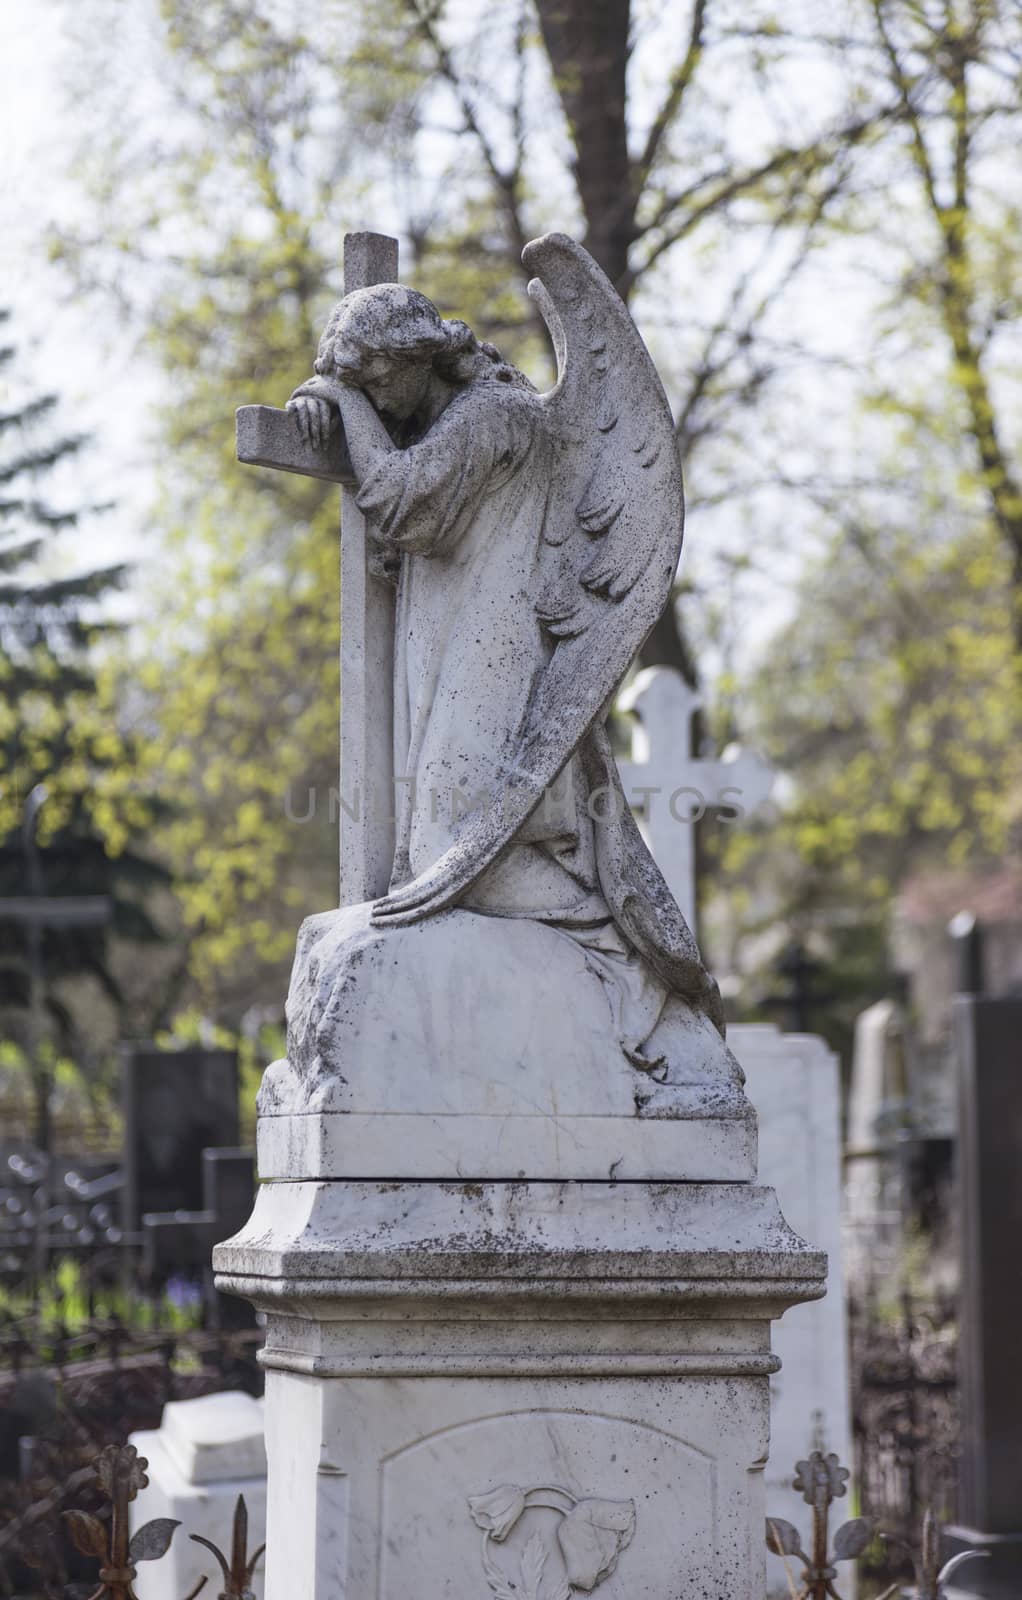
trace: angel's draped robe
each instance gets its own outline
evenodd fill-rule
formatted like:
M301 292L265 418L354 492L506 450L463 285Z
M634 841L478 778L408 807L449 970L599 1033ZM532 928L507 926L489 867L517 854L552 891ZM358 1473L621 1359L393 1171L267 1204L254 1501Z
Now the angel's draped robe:
M394 758L397 798L394 888L432 867L455 841L469 811L500 797L537 682L552 655L536 609L554 447L537 397L527 386L503 382L484 373L459 391L422 439L388 455L360 484L356 499L377 539L402 553L397 597L394 678ZM490 915L532 918L549 924L585 945L588 960L604 982L621 1045L638 1066L650 1064L642 1047L658 1022L666 997L665 987L618 933L599 887L589 798L578 757L573 755L553 787L499 858L480 875L459 904Z

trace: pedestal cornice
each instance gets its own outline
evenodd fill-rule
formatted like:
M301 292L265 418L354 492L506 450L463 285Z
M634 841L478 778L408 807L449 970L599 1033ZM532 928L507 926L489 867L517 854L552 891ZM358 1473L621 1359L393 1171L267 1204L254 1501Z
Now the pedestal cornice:
M509 1372L764 1374L774 1369L767 1325L790 1305L823 1295L827 1258L801 1241L783 1222L773 1190L741 1184L433 1183L298 1183L263 1184L247 1228L213 1252L218 1288L248 1297L269 1316L265 1364L321 1374ZM729 1350L724 1324L730 1321L748 1325Z

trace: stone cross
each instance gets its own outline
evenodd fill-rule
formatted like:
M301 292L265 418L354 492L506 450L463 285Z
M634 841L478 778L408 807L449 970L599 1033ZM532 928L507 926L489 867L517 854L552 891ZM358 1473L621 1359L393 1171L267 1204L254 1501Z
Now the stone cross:
M394 783L392 737L393 701L394 588L374 570L365 521L355 501L351 469L342 432L336 427L323 447L303 442L294 415L269 406L244 406L236 411L238 461L338 482L342 487L341 530L341 567L340 886L340 906L376 899L388 889L394 854ZM379 283L398 280L398 240L371 232L356 232L344 235L344 294Z
M646 841L691 929L696 934L695 825L709 809L720 807L745 815L765 801L772 788L776 773L751 751L732 745L718 758L697 757L692 751L692 719L702 700L674 668L658 666L641 670L617 700L618 709L638 718L632 734L632 759L617 761L625 793L638 816Z

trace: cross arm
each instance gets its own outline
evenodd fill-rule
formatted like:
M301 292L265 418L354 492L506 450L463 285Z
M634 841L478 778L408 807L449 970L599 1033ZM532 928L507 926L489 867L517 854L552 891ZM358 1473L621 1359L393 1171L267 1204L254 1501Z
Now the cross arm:
M78 928L100 926L112 921L113 905L109 896L70 896L66 897L24 896L0 899L0 922L12 922L55 929Z
M258 465L353 486L355 480L343 432L339 425L334 426L325 445L318 447L302 439L296 416L288 411L262 405L249 405L236 409L237 458L244 464Z

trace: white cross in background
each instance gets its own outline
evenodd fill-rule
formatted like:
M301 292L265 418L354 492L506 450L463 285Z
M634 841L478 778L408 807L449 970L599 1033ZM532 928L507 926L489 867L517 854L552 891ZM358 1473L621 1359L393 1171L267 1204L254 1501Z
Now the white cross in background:
M659 666L641 670L618 698L617 709L634 717L631 760L617 760L623 785L650 850L693 932L697 936L695 894L695 826L706 812L721 807L745 816L769 798L777 774L752 751L733 744L718 757L706 758L692 754L692 719L702 700L676 669Z

